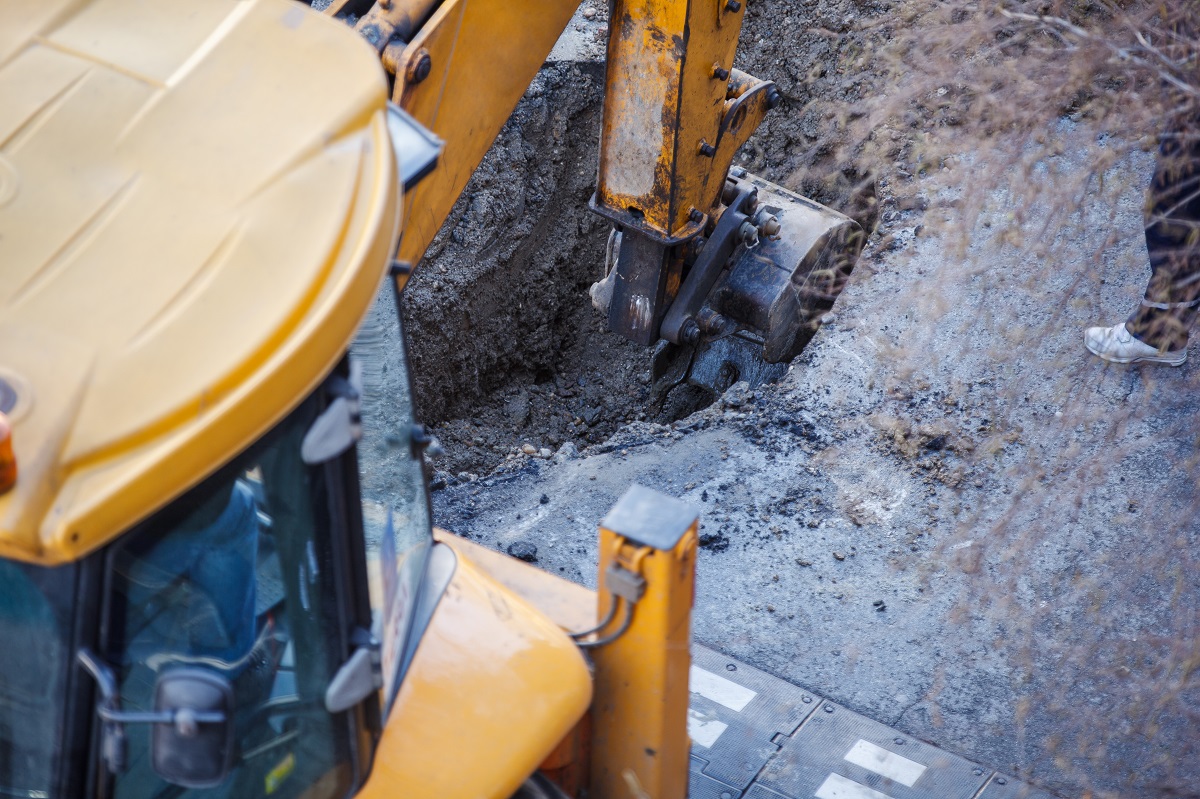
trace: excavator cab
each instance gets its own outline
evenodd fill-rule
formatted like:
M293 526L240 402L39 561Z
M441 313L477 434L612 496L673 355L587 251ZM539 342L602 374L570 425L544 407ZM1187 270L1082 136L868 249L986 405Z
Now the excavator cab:
M584 657L568 635L433 537L422 464L425 435L413 418L410 390L390 398L390 427L404 454L393 462L387 506L362 506L355 444L360 432L360 380L347 351L396 253L403 192L430 168L438 142L390 104L378 60L351 29L285 0L165 0L145 7L113 0L56 0L0 14L0 633L0 795L31 797L343 797L349 795L510 796L583 715L592 693ZM465 746L485 761L468 776L447 768L446 758ZM466 724L460 714L491 704L496 715Z
M342 796L363 779L386 705L391 704L454 564L445 547L435 547L420 453L421 430L412 418L411 389L392 399L393 422L415 442L406 456L396 460L387 508L361 503L355 440L358 388L348 359L321 386L266 435L207 480L128 533L96 559L102 576L93 606L103 608L95 654L81 646L78 662L94 679L101 695L96 719L102 738L99 749L113 797L305 795L319 785L319 795ZM215 714L188 729L188 715Z
M399 464L388 510L366 539L353 440L337 438L336 423L353 423L341 400L352 390L345 363L261 439L194 488L81 561L50 567L0 559L0 627L11 644L0 653L0 787L19 796L210 797L345 795L362 781L381 728L381 705L393 699L448 575L446 554L435 553L419 448Z
M317 391L232 463L126 534L98 557L100 630L94 654L81 647L79 661L100 688L97 716L103 765L114 797L296 795L319 782L345 794L366 765L355 755L359 739L379 731L378 703L367 703L360 713L333 712L327 698L332 682L358 644L370 644L371 615L353 449L321 462L305 457L305 441L322 416L322 391ZM356 702L368 699L375 687L369 680Z

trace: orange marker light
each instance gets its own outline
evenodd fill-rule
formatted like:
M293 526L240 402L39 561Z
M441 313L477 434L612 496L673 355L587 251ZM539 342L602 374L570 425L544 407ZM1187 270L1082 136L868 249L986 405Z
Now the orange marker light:
M12 429L5 413L0 413L0 494L7 492L15 485L17 478L17 465L12 444Z

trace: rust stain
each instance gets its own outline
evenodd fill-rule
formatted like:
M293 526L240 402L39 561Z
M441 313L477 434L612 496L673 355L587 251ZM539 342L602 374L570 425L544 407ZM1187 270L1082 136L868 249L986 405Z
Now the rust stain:
M742 108L726 104L727 86L734 98L763 82L733 69L729 83L713 80L709 64L732 62L741 25L739 17L727 20L701 4L689 4L681 15L680 9L637 0L621 0L614 16L620 20L611 33L599 178L596 196L597 206L621 224L628 224L655 238L674 239L688 233L692 208L712 214L734 152L762 121L757 102ZM714 158L700 155L701 139L718 147ZM727 147L722 139L735 140Z

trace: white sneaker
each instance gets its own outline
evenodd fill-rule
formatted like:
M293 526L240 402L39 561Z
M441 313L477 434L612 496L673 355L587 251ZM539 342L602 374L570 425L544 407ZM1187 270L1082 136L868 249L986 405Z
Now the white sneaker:
M1095 355L1106 361L1123 364L1136 363L1159 363L1177 367L1182 365L1186 361L1187 355L1186 347L1177 351L1163 351L1141 341L1126 330L1125 322L1111 327L1091 327L1086 330L1084 338L1086 348Z

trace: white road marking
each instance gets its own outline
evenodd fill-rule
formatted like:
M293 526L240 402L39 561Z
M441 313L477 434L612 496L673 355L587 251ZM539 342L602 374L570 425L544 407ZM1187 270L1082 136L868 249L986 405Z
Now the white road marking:
M888 795L877 791L838 774L830 774L814 795L818 799L893 799Z
M827 338L826 341L840 351L852 357L860 363L865 365L865 362L862 357L852 351L840 346L833 338Z
M736 712L741 712L758 693L692 664L690 671L690 691L726 707Z
M713 718L706 717L689 708L687 723L688 734L692 741L705 748L711 748L720 736L727 728L726 724Z
M860 766L907 787L912 787L925 771L926 766L864 740L859 739L844 757L846 761Z

